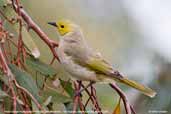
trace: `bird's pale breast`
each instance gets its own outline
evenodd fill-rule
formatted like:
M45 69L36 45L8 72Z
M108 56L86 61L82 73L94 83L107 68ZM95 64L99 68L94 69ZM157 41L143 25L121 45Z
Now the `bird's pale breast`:
M60 42L60 44L57 51L58 55L59 58L61 63L66 71L73 77L79 80L90 81L90 80L94 81L98 80L96 78L96 74L93 70L87 69L87 68L80 65L74 62L74 59L73 61L72 56L67 55L64 51L66 46L64 46L66 45L62 43L64 42Z

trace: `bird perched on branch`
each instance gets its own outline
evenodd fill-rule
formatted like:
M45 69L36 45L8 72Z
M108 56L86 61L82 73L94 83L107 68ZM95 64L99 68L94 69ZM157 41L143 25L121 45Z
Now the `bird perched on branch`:
M156 92L149 88L144 86L144 85L138 83L123 76L116 70L106 61L103 58L100 54L92 50L87 44L84 38L84 36L79 26L68 20L61 20L57 22L51 22L47 23L55 27L58 32L60 38L59 45L57 52L60 62L63 66L66 71L74 78L78 80L86 81L99 82L111 82L115 81L116 82L120 82L136 89L140 91L144 94L148 96L153 97L156 95Z

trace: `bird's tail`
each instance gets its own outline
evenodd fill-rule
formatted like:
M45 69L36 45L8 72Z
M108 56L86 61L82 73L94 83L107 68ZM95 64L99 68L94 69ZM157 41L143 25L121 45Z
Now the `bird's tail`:
M150 97L154 97L156 94L156 92L150 88L136 82L132 80L128 79L124 77L119 77L119 79L116 75L114 76L113 77L114 80L122 83L129 86L134 88L138 90L144 94Z

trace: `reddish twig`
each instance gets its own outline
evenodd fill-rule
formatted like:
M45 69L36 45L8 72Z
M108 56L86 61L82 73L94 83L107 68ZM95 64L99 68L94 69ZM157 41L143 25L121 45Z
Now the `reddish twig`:
M20 58L21 54L23 55L23 58L25 58L23 52L24 54L24 48L22 38L22 22L21 13L20 9L19 0L14 0L16 1L13 0L13 3L15 3L17 7L16 11L18 15L18 18L17 19L19 23L18 39L18 46L17 44L18 49L16 61L17 65L21 66L21 62L22 62Z
M76 95L74 97L74 102L73 107L72 114L76 114L77 109L78 105L79 95ZM77 93L80 89L79 85L75 82L74 85L76 94L77 94Z
M23 106L26 111L29 111L30 109L28 103L29 105L28 100L28 99L26 95L23 91L20 91L22 98L24 102L24 106ZM27 113L26 112L26 114L27 114Z
M93 89L95 88L92 86L91 87L91 94L88 89L89 88L86 88L82 83L81 86L85 91L88 95L89 97L87 101L86 100L85 108L87 105L89 100L90 101L91 100L93 105L94 105L95 110L99 113L97 114L102 114L101 109L98 103L96 95L96 93Z
M102 114L101 109L98 102L96 94L96 91L94 87L93 86L92 84L91 86L91 94L94 98L96 110L97 110L98 114Z
M12 74L7 64L4 56L2 50L0 46L0 61L2 65L4 74L6 74L9 78L8 77L9 81L8 79L9 83L9 87L11 91L13 100L13 111L16 111L16 96L13 86L11 82L11 79L15 78L13 77L14 76L10 74ZM16 114L15 112L14 114Z
M16 112L17 102L17 98L14 90L13 85L10 79L9 80L9 87L11 91L13 100L13 108L14 114L18 114Z
M78 99L78 104L79 102L80 109L82 113L83 114L85 114L85 108L82 102L82 100L80 96Z
M55 57L53 57L50 63L51 66L54 62L55 60Z
M4 44L2 42L1 47L2 51L3 49L3 54L7 62L8 62L7 52L6 52Z
M77 109L78 105L78 103L82 114L85 114L85 108L82 102L82 99L80 94L82 93L79 93L78 95L79 90L80 91L82 83L81 81L78 81L74 83L75 91L74 101L73 108L73 113L71 114L76 114Z
M82 112L82 114L85 114L85 108L82 102L82 100L81 95L78 95L78 101L80 109ZM80 81L78 81L78 85L79 83L77 92L79 92L80 91L82 82ZM81 93L80 92L80 94L81 94Z
M28 29L28 30L31 29L35 32L36 32L37 35L48 45L50 49L53 54L54 57L59 61L55 48L56 47L58 46L58 43L48 38L48 37L40 28L31 18L25 11L23 8L20 8L20 10L21 16L26 23L27 23ZM16 11L17 7L17 6L13 1L13 5L16 12L17 10Z
M5 74L9 77L13 79L14 77L10 74L12 74L8 66L2 51L1 46L0 47L0 60L3 70L4 74Z
M120 97L121 97L125 107L126 113L127 114L131 114L131 108L127 98L125 94L117 85L113 83L114 84L110 83L109 85L114 89L116 90Z
M16 100L16 95L13 94L15 94L14 90L13 86L14 87L11 82L13 82L16 87L21 90L25 92L35 103L39 109L44 110L38 102L33 96L33 95L24 88L19 85L15 79L14 76L9 68L7 64L4 56L0 47L0 61L2 65L4 74L6 74L9 78L10 82L9 80L9 86L12 92L13 98L13 100ZM16 104L14 101L13 105L14 103L14 110L13 110L14 112L16 108Z
M13 80L14 83L17 88L23 91L30 97L40 110L44 110L39 103L29 91L26 91L28 90L24 88L19 85L16 80Z
M131 110L133 114L136 114L136 112L133 107L134 106L130 105Z
M91 99L91 97L90 95L85 104L85 106L86 108L88 104Z

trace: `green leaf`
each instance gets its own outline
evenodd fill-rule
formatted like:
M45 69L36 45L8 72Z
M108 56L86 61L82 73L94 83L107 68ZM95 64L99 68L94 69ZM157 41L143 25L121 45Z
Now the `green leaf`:
M68 81L65 81L61 79L59 79L61 84L63 88L70 96L70 97L74 97L75 94L73 93L75 93L73 87L72 88L72 83Z
M40 52L37 46L28 32L25 26L23 26L22 31L22 35L25 37L22 37L22 39L24 43L33 56L35 58L39 58L40 56Z
M16 66L12 64L9 64L9 66L16 79L16 80L19 84L21 86L28 90L38 101L39 102L41 102L40 98L38 94L39 91L35 82L30 75L31 74L29 74L26 72L20 69Z
M32 110L35 111L39 111L39 110L36 105L32 100L31 102L32 106ZM36 112L33 114L42 114L40 112Z
M57 73L57 71L52 67L51 66L44 63L39 60L33 58L30 58L26 59L26 64L29 66L31 66L29 67L41 73L46 76L51 77L55 76Z
M47 105L48 104L47 101L47 99L51 96L50 100L52 101L48 101L50 103L51 102L56 103L56 102L60 103L64 103L67 102L72 101L72 99L64 95L63 95L56 91L52 90L47 90L42 92L42 96L45 102L46 101L46 103L45 104Z

